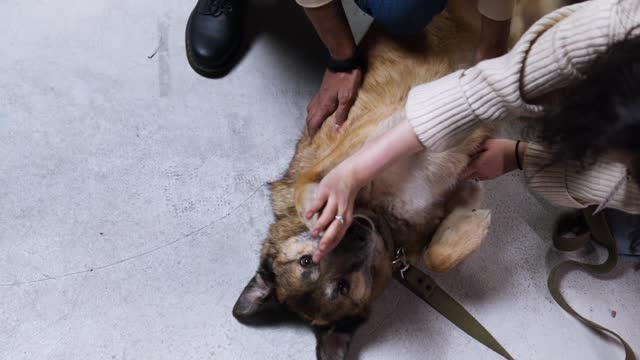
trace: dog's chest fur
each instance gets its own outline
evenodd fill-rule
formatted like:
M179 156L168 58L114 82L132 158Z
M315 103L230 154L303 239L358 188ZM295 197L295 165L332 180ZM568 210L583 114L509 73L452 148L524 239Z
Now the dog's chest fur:
M444 216L446 202L458 182L457 177L468 162L468 155L457 153L454 149L443 153L431 153L424 151L419 153L388 168L360 194L360 201L366 204L387 220L388 224L393 230L395 243L400 242L411 249L418 251L428 243L429 235L433 233ZM399 122L405 120L401 111L381 122L369 139L373 139L388 130Z

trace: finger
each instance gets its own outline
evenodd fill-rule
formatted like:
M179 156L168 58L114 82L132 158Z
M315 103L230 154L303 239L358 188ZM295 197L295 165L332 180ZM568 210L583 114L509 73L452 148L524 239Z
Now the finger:
M354 96L350 96L344 100L340 101L334 115L335 119L335 125L341 126L347 120L350 110L353 105L354 101Z
M317 95L312 99L312 101L309 105L308 110L307 117L306 121L309 132L312 136L317 132L320 127L322 123L322 117L326 107L323 100L324 99Z
M488 148L483 146L470 156L470 157L472 161L477 159L483 154L488 151Z
M305 215L307 219L311 219L311 217L321 210L327 202L329 194L330 193L322 188L321 188L316 195L316 196L311 206L308 210Z
M311 118L309 123L309 127L313 130L313 134L319 130L324 122L335 109L336 104L324 104L313 114Z
M318 99L318 95L316 93L311 99L307 107L307 114L311 114L315 110L316 106L316 103Z
M347 225L335 220L329 227L323 236L321 240L317 251L314 253L312 258L313 262L318 263L336 247L343 238L338 237L339 230Z
M307 108L307 116L305 120L305 122L307 126L306 130L308 131L310 135L312 135L311 122L314 117L315 117L315 113L317 112L317 105L318 97L316 94L311 100L308 105Z
M321 125L332 113L334 113L335 112L339 104L337 98L334 97L333 99L327 100L320 106L319 111L318 117Z
M317 112L318 111L315 111L307 116L307 128L310 136L314 136L317 131L319 127L317 117L318 119Z
M460 177L460 179L464 180L468 180L478 176L477 175L475 167L470 166L465 169Z
M333 247L332 247L328 250L331 251L344 237L347 231L351 225L353 220L353 212L352 208L347 209L349 210L343 211L339 210L338 214L343 214L343 215L345 219L345 223L340 226L337 234L336 237L338 240Z
M353 218L353 209L352 204L346 203L338 207L338 214L343 216L345 222L342 222L334 218L333 221L323 236L319 245L319 255L316 256L317 262L321 261L323 257L330 253L342 240L346 232L351 225Z
M324 208L320 217L316 223L312 232L312 236L314 237L318 236L319 233L327 228L336 215L337 207L335 201L332 197L330 197L325 208Z

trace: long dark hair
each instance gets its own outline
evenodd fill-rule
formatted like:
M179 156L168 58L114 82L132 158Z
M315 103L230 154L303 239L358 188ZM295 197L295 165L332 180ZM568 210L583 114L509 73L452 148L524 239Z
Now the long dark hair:
M580 161L584 166L593 162L611 150L623 151L633 156L633 166L630 170L636 180L640 183L640 38L636 37L619 42L596 60L585 73L585 78L570 87L557 106L552 106L542 120L542 126L538 134L539 140L554 149L554 162L570 160Z

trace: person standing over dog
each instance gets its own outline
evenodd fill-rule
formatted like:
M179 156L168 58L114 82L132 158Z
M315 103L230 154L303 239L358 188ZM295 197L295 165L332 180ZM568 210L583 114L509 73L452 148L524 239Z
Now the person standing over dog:
M357 96L362 80L362 71L356 45L340 0L296 0L304 9L307 16L330 53L330 58L319 90L309 103L306 121L310 132L314 134L331 114L335 114L335 125L336 131L347 118L349 111ZM243 39L242 32L242 21L245 9L244 0L199 0L188 21L186 31L186 46L188 62L196 72L207 77L222 77L236 64ZM394 34L413 34L421 32L432 19L446 7L447 0L354 0L360 9L373 17L375 21ZM512 13L515 0L478 0L478 8L481 14L481 35L475 58L481 60L499 56L506 52Z
M490 140L471 162L463 178L492 179L516 169L523 169L529 188L561 206L582 208L593 205L614 208L630 213L640 214L640 0L602 0L586 2L558 9L542 18L531 27L509 53L499 58L484 61L469 69L457 71L438 80L414 87L409 93L403 115L406 119L379 137L370 142L327 174L320 182L315 200L306 215L309 220L317 211L321 214L312 232L313 237L325 232L312 261L319 262L338 244L350 224L355 198L360 189L393 163L425 149L434 152L448 150L480 123L522 117L535 119L541 127L541 144L529 144L507 140ZM546 96L557 94L559 90L564 91L560 106L553 106L542 100Z

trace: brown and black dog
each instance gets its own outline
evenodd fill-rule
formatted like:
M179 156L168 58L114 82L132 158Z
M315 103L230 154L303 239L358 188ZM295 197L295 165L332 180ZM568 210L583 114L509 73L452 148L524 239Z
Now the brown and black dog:
M434 271L447 271L470 255L481 244L487 233L490 221L490 211L478 209L482 192L478 184L457 181L471 156L493 132L488 126L479 128L457 146L445 152L433 153L426 150L391 167L358 194L353 223L338 247L318 265L310 260L320 241L309 236L310 223L301 216L310 204L318 181L332 168L372 139L402 120L402 112L407 94L413 86L430 81L472 64L479 33L478 14L472 0L449 1L448 9L432 21L422 34L410 38L396 39L373 26L360 45L367 58L367 72L356 102L339 134L331 131L332 118L313 138L306 135L298 142L295 154L284 177L271 185L272 203L275 220L263 245L258 271L245 288L234 306L233 315L241 321L248 321L273 304L280 304L311 323L314 328L318 342L316 352L319 359L341 359L345 357L352 337L357 327L367 319L372 303L386 288L391 278L391 261L395 248L404 247L412 263L422 258L426 267ZM555 6L540 0L518 5L513 21L512 38L517 38L528 24Z

